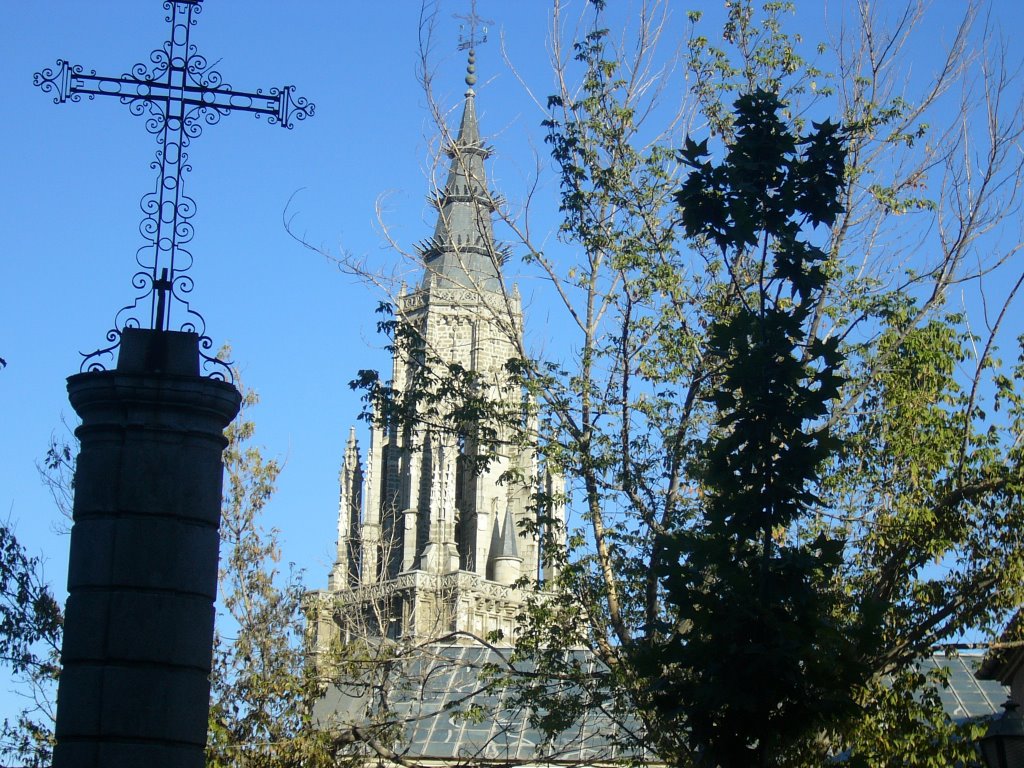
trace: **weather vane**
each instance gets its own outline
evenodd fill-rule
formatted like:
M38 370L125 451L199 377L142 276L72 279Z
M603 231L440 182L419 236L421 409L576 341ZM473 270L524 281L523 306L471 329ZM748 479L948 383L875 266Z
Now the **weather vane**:
M32 81L46 93L54 93L54 103L79 102L83 95L91 100L99 96L117 96L133 115L145 117L146 130L156 136L158 146L153 167L159 171L155 189L141 197L143 218L139 228L146 242L137 250L136 261L140 269L132 278L132 286L140 292L131 304L118 311L114 328L106 334L111 346L83 356L82 369L103 370L101 356L112 356L124 328L144 325L136 314L149 298L148 327L158 331L171 330L176 308L184 312L176 324L179 330L198 333L206 350L213 344L205 334L205 320L185 299L195 285L188 273L194 257L184 246L191 242L196 203L183 192L184 172L191 170L187 150L192 139L201 135L204 125L213 125L232 112L247 112L266 117L268 123L291 129L296 121L313 115L316 107L304 97L295 98L293 85L246 92L233 89L191 43L190 34L202 9L202 0L162 0L170 26L170 39L150 54L149 63L136 63L129 72L116 77L99 75L60 58L55 68L36 73Z
M476 46L487 42L488 27L485 25L493 25L493 21L482 18L476 12L476 0L471 0L469 14L455 14L454 17L463 21L460 27L458 50L469 50L468 58L467 75L465 80L470 89L476 83L475 66L475 50ZM465 34L468 25L468 38Z
M476 12L476 0L471 0L469 14L455 14L454 17L463 21L465 23L460 25L460 34L458 50L474 49L476 45L486 43L488 31L487 25L493 25L493 21L482 18ZM469 29L469 37L464 36L467 25ZM480 37L476 37L479 29Z

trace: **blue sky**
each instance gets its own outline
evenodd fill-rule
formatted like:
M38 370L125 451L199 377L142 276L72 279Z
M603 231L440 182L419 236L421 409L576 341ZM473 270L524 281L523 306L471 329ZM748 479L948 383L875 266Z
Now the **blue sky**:
M344 250L386 267L392 263L376 220L375 207L383 194L394 235L409 246L430 234L434 221L425 201L433 129L416 79L418 3L310 2L292 6L260 1L209 0L192 38L232 85L247 90L289 84L316 103L316 116L288 131L243 114L233 114L192 142L186 189L198 204L193 241L195 300L215 344L230 343L247 385L258 389L264 403L256 413L259 441L286 464L270 521L284 531L285 555L309 571L311 584L320 584L333 557L338 465L346 434L361 405L346 385L360 367L387 365L374 331L376 295L288 237L281 222L290 198L296 226L310 241L334 253ZM130 300L142 194L152 187L155 141L115 98L58 105L31 84L32 74L62 58L116 76L147 57L167 35L160 1L16 3L5 11L3 84L10 95L2 128L7 192L1 214L7 247L0 282L0 354L9 364L0 374L3 410L0 506L30 550L47 553L47 574L59 590L63 586L66 539L54 541L50 531L56 513L34 470L52 432L74 416L66 402L64 378L78 370L80 353L100 346L117 310ZM500 65L496 33L479 54L481 119L490 131L534 131L542 117L528 98L497 100L492 94L520 90ZM464 55L457 53L458 6L441 8L438 47L439 95L450 108L462 103ZM518 46L534 57L544 48L544 9L540 3L528 13L517 13Z
M419 3L412 0L372 3L349 0L311 0L286 4L269 0L207 0L192 40L233 86L246 90L290 84L316 104L316 116L288 132L241 114L230 115L193 142L187 189L198 205L194 253L195 302L215 343L230 343L246 384L259 391L263 403L256 412L258 442L286 465L266 522L281 529L285 559L306 570L310 587L322 586L333 558L338 471L344 440L361 404L346 385L360 367L389 367L375 328L374 306L381 297L292 240L281 225L286 205L306 239L336 254L345 250L387 270L395 264L374 214L381 197L395 239L409 247L431 233L435 217L425 201L435 130L416 79ZM115 98L59 105L32 85L32 75L61 57L104 74L120 75L158 46L168 33L160 0L7 2L0 37L0 91L4 96L0 135L5 183L0 215L5 254L0 262L0 354L9 366L0 372L0 515L12 521L27 549L46 558L46 574L59 593L63 594L67 539L52 533L59 517L35 470L52 432L63 435L62 419L73 421L64 379L79 370L79 353L100 347L117 310L131 299L141 197L153 183L154 138ZM543 146L542 110L501 58L501 42L523 78L541 100L553 89L547 64L548 2L528 0L509 6L494 0L480 0L479 13L495 21L489 43L478 50L480 120L498 154L490 164L493 185L515 205L523 196ZM449 109L460 106L464 58L456 49L461 3L441 3L436 54L438 98ZM1021 29L1022 14L1014 0L1000 0L993 5L1003 30ZM527 326L542 339L546 330L543 309L529 314L536 285L520 284L528 307ZM823 29L822 5L808 1L797 24L813 33ZM937 36L961 1L938 0L933 23ZM542 199L557 188L548 163L542 160ZM671 3L679 30L690 3ZM635 3L612 3L629 12Z

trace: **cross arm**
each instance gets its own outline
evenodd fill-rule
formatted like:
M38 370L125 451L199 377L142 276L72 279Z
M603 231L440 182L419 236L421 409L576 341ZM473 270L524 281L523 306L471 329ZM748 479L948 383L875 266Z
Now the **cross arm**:
M94 71L86 72L81 65L74 65L65 60L57 60L55 69L47 68L33 75L33 83L47 93L54 93L54 103L78 102L83 94L92 100L97 96L116 96L126 103L141 101L161 103L165 106L165 114L170 114L170 104L182 104L185 108L212 109L225 114L235 110L268 116L269 122L291 129L295 120L302 120L314 114L315 106L304 97L295 97L294 86L274 87L265 92L261 89L253 92L235 90L226 84L215 87L193 83L175 84L125 75L114 77L98 75Z

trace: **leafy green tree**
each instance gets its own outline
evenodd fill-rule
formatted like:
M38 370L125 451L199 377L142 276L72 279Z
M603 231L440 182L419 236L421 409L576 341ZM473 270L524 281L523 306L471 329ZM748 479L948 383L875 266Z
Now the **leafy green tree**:
M27 703L14 719L5 719L0 730L0 755L15 759L26 768L50 766L54 741L55 706L63 623L63 609L44 579L41 559L26 554L9 523L0 526L0 572L3 578L3 595L0 607L0 661L10 669L17 692ZM43 483L47 486L62 517L59 530L66 532L65 520L70 521L73 496L74 454L72 445L52 435L45 458L37 467Z
M0 664L10 670L14 679L22 681L29 703L14 721L5 720L0 731L0 756L17 760L27 768L50 765L53 743L52 731L53 711L52 693L59 669L59 652L63 615L61 607L42 578L42 567L38 558L28 555L7 523L0 526L0 660Z
M835 223L846 155L838 126L825 122L802 138L791 132L780 117L782 104L775 95L759 90L736 100L731 140L721 164L713 166L707 144L688 141L681 158L692 169L677 195L685 235L721 252L727 269L737 276L730 309L713 318L706 331L707 387L701 397L714 412L708 432L694 447L688 472L702 488L702 513L694 520L668 520L663 551L655 565L663 589L664 629L646 634L626 660L652 680L662 677L650 705L664 730L685 732L699 763L724 766L771 765L786 747L856 709L856 691L867 675L861 661L877 631L875 606L849 606L838 578L846 542L829 531L801 532L822 505L820 471L839 447L827 419L844 380L839 372L844 360L837 338L814 338L807 332L826 282L824 250L803 240L805 230Z
M296 572L281 573L279 533L262 527L260 520L264 507L272 497L280 468L276 460L266 460L252 442L256 426L247 412L259 401L255 392L243 388L242 414L225 430L229 443L224 453L226 483L221 522L221 566L219 574L219 594L224 613L217 622L214 650L207 765L213 767L249 768L299 766L306 768L336 765L327 735L313 727L311 707L321 688L312 665L307 664L302 611L303 586Z
M256 428L249 411L258 401L256 393L242 386L237 370L234 375L243 395L241 413L226 431L229 443L224 453L225 487L221 523L221 565L219 575L219 599L224 609L216 624L207 755L209 768L333 768L345 762L361 763L375 756L400 765L410 765L402 739L402 723L417 716L406 713L400 722L391 710L392 696L416 687L400 661L411 649L397 644L377 642L363 611L347 617L345 647L310 647L304 606L309 594L295 570L282 571L279 531L262 527L261 516L274 491L280 467L276 461L264 459L260 449L252 444ZM326 670L353 700L353 717L334 722L314 722L313 705L324 692Z
M567 51L555 37L556 84L544 130L560 185L558 243L534 243L528 222L501 208L504 225L523 243L521 273L542 276L565 315L566 346L540 357L522 341L506 371L533 415L510 414L420 341L396 348L429 370L430 393L461 393L460 406L505 439L540 443L544 459L571 483L564 500L536 494L538 521L528 533L559 541L558 521L543 515L553 502L569 502L565 551L546 548L560 569L525 618L516 649L534 672L508 680L550 737L596 708L621 725L613 738L673 765L819 765L841 753L853 764L955 765L969 763L975 726L947 722L935 695L942 676L921 674L915 665L940 645L998 629L1024 597L1024 415L1019 348L1005 326L1024 275L1012 258L1018 251L1024 121L1012 65L988 45L978 6L969 5L931 79L909 81L906 44L923 18L918 4L899 9L890 28L870 3L843 6L845 36L807 62L799 39L784 30L791 3L729 0L720 44L704 34L696 13L679 67L687 76L680 109L665 109L667 60L656 53L669 28L664 5L645 4L632 40L611 33L604 2L591 2L588 20ZM374 412L393 421L419 417L416 395L404 398L366 375ZM573 646L587 647L602 664L594 670ZM554 30L573 29L556 2Z

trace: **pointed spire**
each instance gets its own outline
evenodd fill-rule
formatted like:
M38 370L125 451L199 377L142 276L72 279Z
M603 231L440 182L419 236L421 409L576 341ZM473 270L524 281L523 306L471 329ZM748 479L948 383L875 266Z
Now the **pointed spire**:
M363 481L358 443L356 437L355 428L351 427L344 452L339 477L339 504L337 550L337 557L329 579L329 589L343 589L352 585L359 567L356 543L359 538L360 512L362 505L362 485Z
M499 558L518 558L517 534L511 506L507 506L504 520L499 526L499 521L495 517L492 533L489 555L489 559L493 560Z
M488 557L488 575L490 579L510 587L520 578L523 559L519 554L516 539L516 529L511 506L507 506L504 521L500 528L497 519L495 519L490 550Z
M438 210L438 219L433 236L419 245L426 269L422 287L464 287L482 291L500 291L499 275L503 252L495 245L491 217L499 201L488 191L484 163L490 152L481 139L475 104L475 51L471 48L469 52L466 78L467 88L458 135L447 151L451 162L444 190L435 191L432 201Z
M502 528L501 556L506 557L519 557L517 543L517 534L511 508L509 505L506 509L505 519Z
M501 557L502 540L500 522L495 514L493 525L488 559L492 561L497 557Z
M343 460L346 467L354 467L358 466L359 460L359 453L355 427L351 425L343 456Z
M481 154L484 159L490 152L482 145L475 105L475 93L472 88L468 88L464 95L465 99L458 137L453 148L448 151L449 156L457 159L458 153L468 151ZM467 81L471 78L467 76Z

